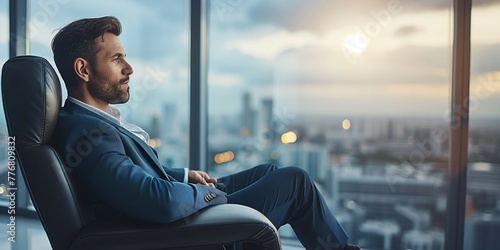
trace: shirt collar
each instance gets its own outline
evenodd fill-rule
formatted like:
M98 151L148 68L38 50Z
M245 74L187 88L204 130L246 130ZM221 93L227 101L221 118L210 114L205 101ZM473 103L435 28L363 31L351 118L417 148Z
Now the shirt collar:
M138 126L127 122L121 119L121 115L119 110L115 107L111 105L108 105L108 109L106 112L70 96L68 96L68 101L70 101L77 105L101 116L108 119L118 125L126 129L130 132L138 137L142 140L147 144L149 144L150 137L148 133L144 130Z
M73 97L69 96L68 95L68 100L79 106L84 108L94 113L96 113L109 119L110 119L117 124L122 125L123 125L121 121L120 112L116 107L109 105L108 104L108 109L106 112L102 110L83 102Z

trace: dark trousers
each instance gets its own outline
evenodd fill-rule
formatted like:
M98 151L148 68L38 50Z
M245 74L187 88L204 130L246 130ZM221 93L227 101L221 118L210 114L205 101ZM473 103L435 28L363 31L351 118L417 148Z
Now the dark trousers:
M286 224L290 224L301 243L307 250L326 249L343 249L347 242L348 237L330 210L313 182L304 170L294 167L287 167L279 168L275 165L269 164L264 164L236 174L220 178L217 181L225 184L225 190L228 194L228 203L245 205L254 208L262 213L278 228Z

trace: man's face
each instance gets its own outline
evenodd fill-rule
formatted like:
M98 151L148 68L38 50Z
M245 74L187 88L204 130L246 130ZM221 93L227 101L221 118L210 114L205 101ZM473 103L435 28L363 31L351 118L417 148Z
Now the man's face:
M111 104L126 103L129 98L129 77L133 72L132 68L125 59L125 52L117 36L111 33L105 33L103 37L96 38L96 46L98 47L98 51L95 57L95 61L91 67L91 73L88 85L88 90L92 97Z

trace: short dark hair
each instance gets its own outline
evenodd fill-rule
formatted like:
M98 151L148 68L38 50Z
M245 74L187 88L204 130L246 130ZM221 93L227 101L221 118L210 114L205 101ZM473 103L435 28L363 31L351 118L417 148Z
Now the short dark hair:
M76 58L80 57L89 61L92 65L94 62L98 47L97 48L95 39L109 32L117 36L121 33L121 25L118 19L112 16L106 16L98 18L88 18L77 20L60 29L54 37L52 41L52 49L56 65L68 89L73 87L76 85L78 78L73 68L73 64Z

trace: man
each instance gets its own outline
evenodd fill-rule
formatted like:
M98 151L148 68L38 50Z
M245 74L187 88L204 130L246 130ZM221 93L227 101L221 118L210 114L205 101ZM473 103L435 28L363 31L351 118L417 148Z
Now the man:
M303 245L308 249L359 249L358 247L346 244L348 237L330 211L314 184L305 172L296 167L278 168L273 165L263 165L217 180L202 171L166 168L160 164L155 151L148 146L149 135L142 129L121 119L119 111L109 104L126 103L129 98L129 76L134 72L131 66L125 59L126 54L117 36L121 33L121 24L115 17L103 17L78 20L62 28L53 39L52 46L55 61L68 90L68 98L60 112L57 125L51 143L60 154L68 167L72 168L77 181L91 194L98 219L123 216L146 222L167 223L183 218L207 206L225 203L233 203L249 206L265 214L277 228L285 224L290 224Z

